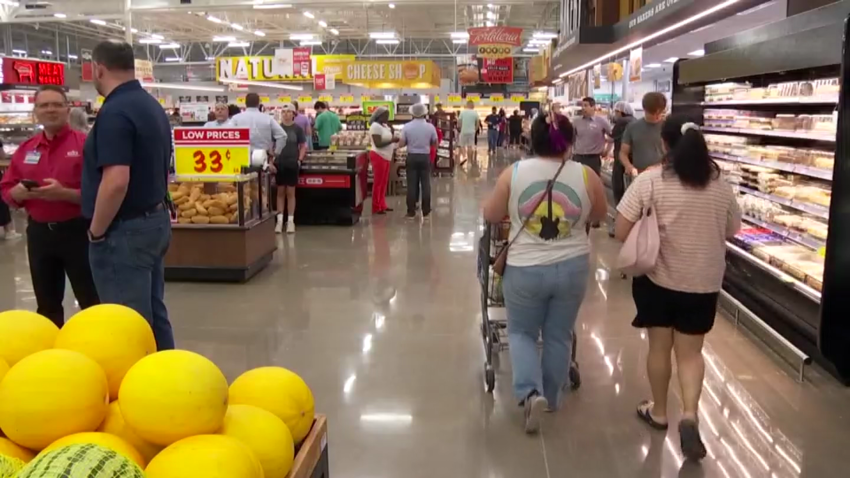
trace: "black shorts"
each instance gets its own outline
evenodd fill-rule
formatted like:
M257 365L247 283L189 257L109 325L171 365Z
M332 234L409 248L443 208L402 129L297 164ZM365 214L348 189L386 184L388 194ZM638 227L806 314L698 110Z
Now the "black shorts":
M294 187L298 185L299 168L291 166L278 166L276 177L276 185L281 186Z
M517 133L512 133L510 137L510 144L515 145L521 144L520 143L521 134Z
M632 293L637 310L637 315L631 325L637 328L650 328L654 327L671 328L683 334L690 335L705 335L713 328L717 307L719 293L690 293L671 290L657 285L645 276L633 278Z

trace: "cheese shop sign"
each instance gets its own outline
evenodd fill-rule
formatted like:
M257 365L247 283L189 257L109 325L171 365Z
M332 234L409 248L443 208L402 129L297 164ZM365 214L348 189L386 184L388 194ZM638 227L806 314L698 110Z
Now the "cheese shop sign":
M341 76L336 79L347 84L368 86L374 88L398 88L402 87L417 88L426 88L439 87L440 79L439 69L433 61L353 61L344 65Z

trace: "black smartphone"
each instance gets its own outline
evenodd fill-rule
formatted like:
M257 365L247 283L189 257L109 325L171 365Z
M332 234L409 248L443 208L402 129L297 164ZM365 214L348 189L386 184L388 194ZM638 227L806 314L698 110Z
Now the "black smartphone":
M26 179L22 179L20 182L23 186L29 190L40 187L40 185L37 181Z

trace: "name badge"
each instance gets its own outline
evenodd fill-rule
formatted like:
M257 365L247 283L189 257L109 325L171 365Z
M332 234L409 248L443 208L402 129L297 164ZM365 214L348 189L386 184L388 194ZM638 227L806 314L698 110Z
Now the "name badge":
M26 164L35 165L39 163L41 155L41 153L37 151L31 151L26 154L24 162Z

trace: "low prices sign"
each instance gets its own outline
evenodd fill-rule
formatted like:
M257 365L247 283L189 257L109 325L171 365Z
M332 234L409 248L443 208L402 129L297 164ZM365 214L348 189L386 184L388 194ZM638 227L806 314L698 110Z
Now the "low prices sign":
M469 38L468 45L477 47L477 56L485 58L504 58L510 56L514 48L522 46L522 28L501 26L495 27L480 27L468 29Z
M495 59L487 58L482 59L480 74L480 81L484 83L501 84L510 84L514 82L513 65L513 57Z
M0 83L4 84L42 86L43 85L52 85L65 86L65 67L64 63L25 59L2 57L0 61L2 61L2 71L0 74Z
M177 176L231 176L241 173L242 167L250 166L250 130L246 128L174 128L175 170Z

